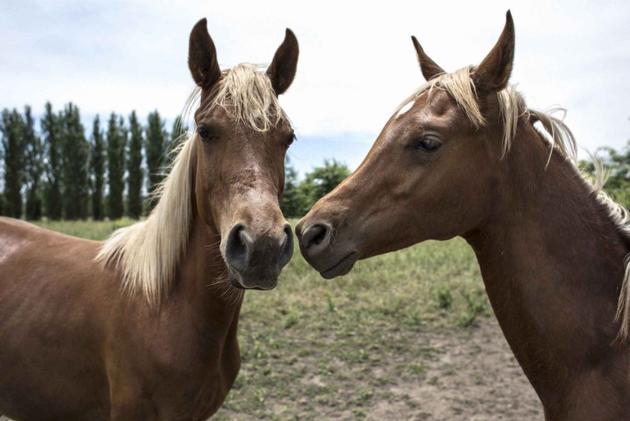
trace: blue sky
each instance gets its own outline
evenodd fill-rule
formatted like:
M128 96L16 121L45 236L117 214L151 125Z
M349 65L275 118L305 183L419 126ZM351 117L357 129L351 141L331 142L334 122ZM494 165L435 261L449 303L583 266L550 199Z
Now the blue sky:
M592 150L604 145L622 148L630 138L630 49L630 2L544 1L503 1L469 2L388 1L383 3L326 1L308 2L286 1L173 2L159 1L1 1L0 8L0 107L19 107L29 103L40 113L47 99L58 109L71 100L80 106L87 124L94 114L129 113L135 109L142 116L156 108L169 119L178 114L193 86L186 64L187 42L190 29L199 18L206 17L223 68L241 62L268 63L283 37L285 26L294 29L300 43L301 53L295 85L280 99L299 136L289 155L301 174L328 158L335 158L355 168L398 103L422 82L409 36L415 33L427 52L448 71L479 62L493 45L503 26L505 9L511 8L515 20L517 45L513 78L532 108L544 109L558 104L568 109L567 120L582 147Z

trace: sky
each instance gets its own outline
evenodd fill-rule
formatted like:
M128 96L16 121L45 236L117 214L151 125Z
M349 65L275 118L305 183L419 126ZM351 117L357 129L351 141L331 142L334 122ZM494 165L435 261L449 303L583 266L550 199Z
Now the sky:
M559 105L569 110L566 119L582 148L593 151L602 146L624 148L630 137L630 1L419 1L235 1L89 1L85 0L19 1L0 0L0 108L31 105L38 114L49 99L57 110L70 100L80 106L87 129L94 115L106 116L113 111L127 115L134 109L143 117L156 108L171 121L180 111L194 86L186 64L189 32L201 17L206 17L222 68L242 62L269 64L288 27L294 31L301 47L297 76L281 102L299 137L289 151L291 161L301 174L332 157L355 169L398 104L423 82L410 37L415 34L428 54L447 71L479 63L492 47L504 26L506 9L512 10L516 29L516 52L512 81L524 95L530 107L543 110Z

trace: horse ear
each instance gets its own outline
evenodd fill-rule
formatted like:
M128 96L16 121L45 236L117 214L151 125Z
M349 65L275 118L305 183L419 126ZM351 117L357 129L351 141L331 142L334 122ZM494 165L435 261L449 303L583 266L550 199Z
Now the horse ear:
M295 77L299 52L299 48L297 40L293 32L287 27L284 40L275 53L272 61L266 72L277 95L284 93L289 87Z
M188 63L190 71L194 80L198 86L204 89L210 88L219 80L221 73L218 63L214 44L207 30L207 22L204 17L192 29L189 40L189 46Z
M420 66L421 71L426 81L429 81L434 78L446 72L437 64L426 54L418 41L415 36L412 36L412 41L417 54L417 56Z
M496 44L490 52L484 59L475 69L472 74L473 80L478 91L489 93L490 92L497 92L505 88L507 85L512 71L515 45L515 35L513 19L509 9L506 15L506 22L503 30Z

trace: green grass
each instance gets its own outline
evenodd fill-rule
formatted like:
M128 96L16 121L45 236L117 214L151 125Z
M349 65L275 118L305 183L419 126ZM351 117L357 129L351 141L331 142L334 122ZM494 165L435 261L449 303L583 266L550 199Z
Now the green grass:
M119 228L133 223L134 221L130 219L120 219L122 220L108 221L98 221L98 222L86 220L87 221L38 221L37 224L43 227L70 235L76 236L93 240L101 240L106 238L115 230Z
M461 239L447 242L428 242L401 251L359 262L348 275L332 280L323 280L303 259L297 250L290 264L283 272L277 288L270 292L247 292L242 310L239 333L242 357L241 371L224 407L217 415L218 419L260 419L321 418L330 413L346 413L350 418L364 418L369 404L389 399L388 387L403 379L423 379L424 371L423 361L433 358L435 351L417 340L423 332L447 329L457 331L474 325L477 319L490 313L476 261L470 247ZM72 222L42 223L47 227L71 234L94 239L105 238L113 229L132 221L110 222Z

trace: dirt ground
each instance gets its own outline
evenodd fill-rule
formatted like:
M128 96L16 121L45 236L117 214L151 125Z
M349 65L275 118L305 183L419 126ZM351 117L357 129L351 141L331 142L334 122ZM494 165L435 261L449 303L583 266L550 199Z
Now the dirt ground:
M470 421L495 420L543 420L542 407L535 393L512 354L493 316L480 321L478 327L464 331L459 335L432 333L427 334L424 340L437 351L432 358L425 362L426 374L422 382L410 382L397 385L391 389L397 399L377 404L369 412L368 419L378 420L389 419L430 420L466 420ZM404 402L413 402L412 406ZM410 406L416 408L410 411Z
M279 405L277 413L272 408L280 403L269 400L264 403L272 407L267 409L267 414L277 414L270 418L285 419L331 419L346 420L362 418L373 420L464 420L471 421L494 420L539 420L543 419L540 405L535 394L514 358L493 317L481 319L475 328L458 330L459 334L453 336L453 332L425 332L418 339L426 349L432 349L421 362L422 371L417 380L406 378L383 387L389 388L388 399L378 401L370 400L359 414L347 409L331 410L330 406L323 404L319 409L320 416L314 416L312 411L292 413ZM258 415L222 410L219 415L222 419L252 420L262 418ZM309 382L320 383L326 381L315 376ZM6 417L0 417L1 421L7 421ZM374 367L377 376L379 367Z

